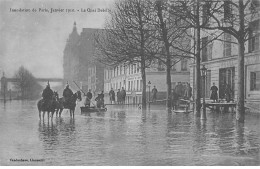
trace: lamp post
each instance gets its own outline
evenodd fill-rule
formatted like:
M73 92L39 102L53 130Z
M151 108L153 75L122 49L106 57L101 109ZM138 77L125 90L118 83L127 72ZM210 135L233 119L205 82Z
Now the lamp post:
M203 67L201 69L201 73L203 81L203 113L201 114L201 118L202 120L206 119L206 107L205 102L206 88L206 83L207 69L204 64Z
M149 97L148 102L149 108L150 106L150 87L151 83L152 82L148 81L148 88L149 92L148 97Z

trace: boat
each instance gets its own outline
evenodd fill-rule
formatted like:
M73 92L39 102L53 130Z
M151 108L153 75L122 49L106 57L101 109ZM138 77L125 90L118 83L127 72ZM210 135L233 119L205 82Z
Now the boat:
M102 108L92 107L80 107L81 111L81 113L87 113L102 112L106 112L107 110L107 108L106 107Z

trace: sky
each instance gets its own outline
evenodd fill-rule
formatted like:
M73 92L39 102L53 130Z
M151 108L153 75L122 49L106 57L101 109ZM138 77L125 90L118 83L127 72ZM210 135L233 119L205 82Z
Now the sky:
M97 8L104 9L111 9L114 0L0 0L0 74L4 71L7 77L12 77L19 67L23 66L33 73L34 77L50 78L54 77L63 78L63 51L65 47L66 41L73 28L74 20L77 24L77 29L79 34L82 30L82 28L103 28L105 21L108 16L108 12L98 12ZM14 12L10 9L21 9L30 9L30 12L18 11ZM81 9L96 9L96 12L81 12ZM51 9L65 9L62 12L50 13ZM73 9L77 12L66 12L66 9ZM37 12L32 12L34 8ZM50 10L48 12L44 10L44 9Z

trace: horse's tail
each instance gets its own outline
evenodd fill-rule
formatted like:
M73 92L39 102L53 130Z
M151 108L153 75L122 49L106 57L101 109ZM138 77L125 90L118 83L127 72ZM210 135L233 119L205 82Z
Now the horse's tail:
M41 111L41 101L43 100L39 100L37 103L38 112L39 111Z

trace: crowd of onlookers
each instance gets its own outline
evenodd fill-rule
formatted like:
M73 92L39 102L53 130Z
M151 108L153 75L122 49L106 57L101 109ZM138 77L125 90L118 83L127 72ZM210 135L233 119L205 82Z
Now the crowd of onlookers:
M115 97L116 95L117 97L117 104L125 104L126 95L126 91L125 90L123 86L121 90L119 88L116 94L115 96L115 93L113 89L112 87L111 90L109 92L109 97L111 104L115 104L116 102Z

